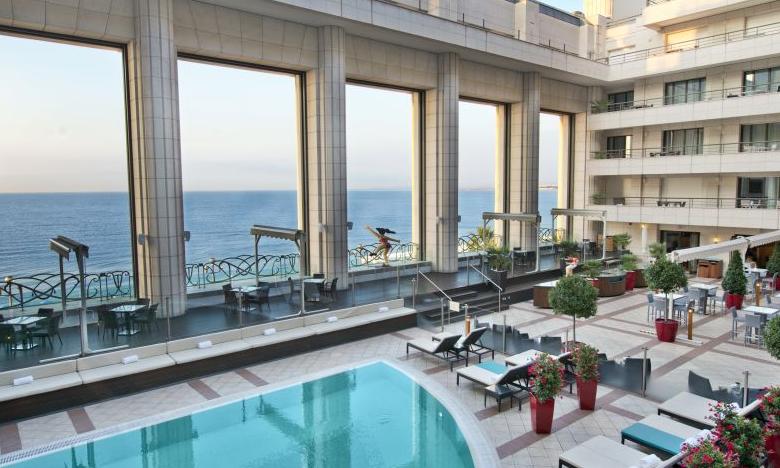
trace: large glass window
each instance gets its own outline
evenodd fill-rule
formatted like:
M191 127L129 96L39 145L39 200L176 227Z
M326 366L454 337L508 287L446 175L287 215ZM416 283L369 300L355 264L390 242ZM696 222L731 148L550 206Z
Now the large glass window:
M702 154L703 150L703 128L694 128L690 129L670 130L663 131L663 155Z
M0 205L3 209L0 225L3 241L0 245L0 278L10 276L33 287L41 287L37 281L24 279L35 275L58 273L58 257L48 249L48 239L62 234L87 245L90 249L86 267L88 275L112 271L119 282L109 284L104 298L131 295L130 276L133 270L131 255L131 224L128 188L128 159L123 55L121 50L105 47L98 48L68 43L0 35L0 54L3 70L0 75ZM68 280L68 300L77 300L78 285L72 280ZM58 307L58 280L50 278L48 285L56 288L55 297L44 301ZM71 255L71 261L65 263L66 271L75 271L76 265ZM9 305L8 297L4 294L0 309Z
M608 159L615 158L624 158L630 155L631 143L631 136L622 135L624 136L613 136L607 137L607 151L606 156Z
M247 270L254 245L248 230L252 224L263 224L292 228L298 227L297 190L297 168L298 140L295 76L251 68L242 68L214 63L178 60L182 165L185 228L191 232L191 238L185 247L188 267L197 269L200 264L218 264L220 275L208 281L254 280L254 270ZM285 276L293 273L297 249L290 242L269 239L261 244L261 254L276 256L272 261L260 263L260 276L270 276L275 273ZM294 259L290 262L276 260L289 255Z
M634 90L624 91L625 92L612 93L608 95L608 111L617 111L627 109L633 107L634 95Z
M705 89L705 78L692 79L666 83L665 88L665 92L664 103L668 105L699 101L703 100Z
M461 101L459 111L459 159L458 163L459 203L459 214L461 218L459 226L459 236L463 237L475 232L476 228L482 225L482 212L495 211L495 189L498 116L497 105L467 101Z
M743 86L744 94L758 94L770 92L776 92L780 91L780 67L769 68L744 72L743 77Z
M761 123L763 124L741 125L740 151L745 152L768 151L775 151L780 149L780 123Z

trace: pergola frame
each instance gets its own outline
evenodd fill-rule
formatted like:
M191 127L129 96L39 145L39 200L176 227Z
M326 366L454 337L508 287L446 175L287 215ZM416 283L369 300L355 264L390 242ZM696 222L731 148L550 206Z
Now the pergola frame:
M585 218L596 218L600 219L603 225L603 230L602 255L601 260L606 260L606 243L607 229L606 211L600 210L576 209L564 209L554 208L550 210L553 218L553 227L555 224L555 218L558 216L577 216Z
M483 222L483 228L486 228L489 221L505 221L512 222L529 223L535 226L536 234L536 255L535 268L534 272L540 271L540 254L539 231L541 223L541 217L538 212L534 213L510 213L488 212L483 212L482 216ZM502 245L506 246L506 239L502 239Z
M58 254L60 279L62 308L62 312L64 315L67 309L66 302L66 290L64 272L64 260L70 260L70 252L74 252L79 272L80 298L81 306L79 313L79 320L81 351L81 355L85 355L91 353L88 341L87 316L87 296L85 280L85 259L89 257L89 247L69 238L60 235L49 240L49 249Z
M259 281L259 271L258 267L259 261L259 242L262 237L268 237L276 239L286 240L294 242L298 250L300 262L299 272L300 284L300 301L301 307L299 315L305 315L304 279L307 270L306 265L305 248L306 235L303 230L277 227L262 225L253 225L250 229L250 233L254 238L254 248L255 266L256 286Z

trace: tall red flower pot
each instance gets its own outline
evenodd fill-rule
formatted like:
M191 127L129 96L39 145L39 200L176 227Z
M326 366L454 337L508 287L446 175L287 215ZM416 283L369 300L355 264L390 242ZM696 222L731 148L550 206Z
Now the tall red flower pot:
M539 434L547 434L551 433L552 424L554 412L555 398L552 398L544 402L539 402L534 395L530 396L531 415L532 427L535 432Z
M659 341L666 342L674 342L677 334L679 323L675 320L669 320L662 318L657 318L655 321L655 325L657 337Z
M576 383L580 410L595 410L595 403L597 395L597 386L598 382L596 379L588 380L582 380L578 375L576 378Z
M769 466L775 468L780 468L780 435L772 435L767 437L765 441L765 445L767 452L767 457L769 462L770 462Z
M636 272L634 271L627 271L626 273L625 284L625 289L628 290L632 290L635 288L636 280Z
M740 294L727 293L725 298L726 308L736 307L738 309L742 308L744 296Z
M775 290L779 290L780 288L780 276L778 276L775 280Z

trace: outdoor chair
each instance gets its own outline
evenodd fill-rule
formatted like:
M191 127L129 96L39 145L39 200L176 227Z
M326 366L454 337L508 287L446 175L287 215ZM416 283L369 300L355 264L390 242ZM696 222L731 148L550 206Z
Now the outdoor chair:
M732 318L732 339L738 335L738 328L739 324L745 322L744 316L739 314L739 312L735 306L729 308Z
M63 343L59 331L60 326L62 319L62 313L58 314L53 314L45 319L44 323L37 329L30 332L30 338L40 338L42 346L48 341L50 346L53 348L53 342L52 337L56 336L62 346Z
M751 314L749 314L744 317L744 343L746 347L749 341L755 341L761 348L763 345L763 341L764 321L762 316Z
M674 301L673 308L673 312L674 318L680 322L683 325L687 324L687 312L689 308L695 307L695 301L689 300L685 302L678 301Z
M27 334L18 330L13 326L0 324L0 341L4 346L7 353L16 353L16 347L20 344L26 344L29 337Z
M648 293L646 294L647 298L647 308L646 321L650 322L650 319L651 315L654 315L653 312L655 310L655 306L654 302L655 302L654 294L652 293Z
M406 345L406 353L408 357L410 347L412 348L450 363L450 370L452 370L455 363L464 360L468 363L467 357L462 356L460 349L455 346L462 335L453 335L444 338L440 341L424 340L424 339L408 341Z
M150 331L153 324L158 331L159 329L159 324L157 322L156 311L157 313L158 304L152 304L147 307L138 313L132 316L132 322L139 325L141 330Z
M733 401L733 396L726 390L713 390L710 380L691 371L689 371L688 378L688 392L708 399L729 403Z
M773 275L762 278L762 290L767 292L772 293L776 292L775 287L776 281L778 277L778 272Z
M324 297L325 297L332 301L336 301L337 288L337 284L338 278L334 278L326 287L324 287L323 293Z
M624 428L621 432L621 444L627 440L655 451L674 456L680 453L681 447L685 440L696 436L701 433L700 429L674 420L670 418L657 415L651 415Z
M258 289L251 293L247 294L247 302L257 304L258 310L262 310L262 306L265 305L270 313L271 309L269 296L270 292L270 286L258 286Z
M101 336L104 337L107 331L109 332L111 337L115 339L118 338L118 334L120 330L120 324L116 314L110 311L106 310L99 313L102 315L102 332Z
M495 350L491 348L482 345L481 342L482 335L487 331L487 328L479 328L473 330L457 344L456 342L456 347L464 349L468 360L469 354L474 354L478 356L478 362L482 363L482 356L489 354L491 355L491 359L495 359Z
M675 466L682 459L683 455L677 455L665 461L658 463L658 457L625 445L601 435L592 438L560 454L558 467L585 468L626 467L639 466L649 463L656 463L645 465L657 468L666 468Z
M233 287L231 283L224 285L222 285L222 289L224 297L224 301L225 305L233 306L237 304L237 300L236 293L232 291Z

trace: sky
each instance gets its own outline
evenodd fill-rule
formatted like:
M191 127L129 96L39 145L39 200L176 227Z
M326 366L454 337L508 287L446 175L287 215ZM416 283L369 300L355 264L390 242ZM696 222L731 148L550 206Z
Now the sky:
M0 78L0 188L0 193L110 191L127 191L126 131L121 54L116 51L0 35L0 59L4 65ZM297 128L295 79L288 75L184 61L179 61L181 140L183 183L184 191L239 190L294 190L296 181ZM412 97L411 93L349 85L346 93L348 189L408 189L411 185L412 143ZM485 189L493 187L495 150L495 106L462 102L460 108L460 186L465 189ZM540 185L555 185L558 136L558 118L543 115L540 128ZM580 2L563 0L546 2L566 9L577 8Z

